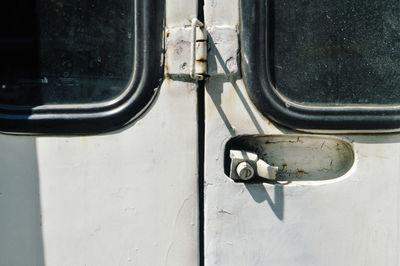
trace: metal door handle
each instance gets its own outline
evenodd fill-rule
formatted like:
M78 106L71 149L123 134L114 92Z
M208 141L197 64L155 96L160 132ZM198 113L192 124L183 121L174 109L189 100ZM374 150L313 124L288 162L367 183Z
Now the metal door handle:
M269 180L276 180L276 174L278 171L278 167L270 165L261 159L259 159L257 154L245 151L237 150L230 150L231 165L230 170L230 176L233 180L238 181L247 181L257 176Z

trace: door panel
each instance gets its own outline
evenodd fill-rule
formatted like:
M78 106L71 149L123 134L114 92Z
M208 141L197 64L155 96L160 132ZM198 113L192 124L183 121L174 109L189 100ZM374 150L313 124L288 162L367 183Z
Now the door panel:
M354 150L354 165L338 178L330 180L302 180L300 177L290 182L236 182L231 179L224 168L227 151L226 146L233 138L244 135L267 136L306 136L306 134L277 125L265 117L252 102L242 77L238 75L210 77L206 85L205 106L205 179L204 188L205 265L393 265L400 265L400 258L398 252L400 246L399 238L400 190L398 185L399 181L400 136L396 134L344 135L313 135L322 138L337 138L351 144ZM239 1L211 1L206 1L206 26L209 28L228 25L218 24L221 18L216 19L213 7L223 5L229 10L217 16L229 16L233 12L238 12ZM228 26L236 27L240 24L238 20ZM242 57L241 62L245 62L250 58ZM311 157L306 152L303 157Z
M86 136L24 136L0 135L0 217L0 265L192 265L197 265L199 260L198 179L197 83L190 81L169 79L164 81L153 102L146 112L132 124L111 133ZM197 9L197 1L167 1L167 27L185 26ZM187 12L173 17L171 10L179 5Z
M224 169L225 146L231 138L246 134L266 135L299 134L283 128L279 128L261 116L251 103L241 80L211 78L207 84L206 105L205 201L205 265L399 265L399 231L399 180L400 136L396 134L386 135L342 135L338 137L353 144L355 153L355 165L344 176L332 181L295 181L288 184L254 183L236 183L226 175Z

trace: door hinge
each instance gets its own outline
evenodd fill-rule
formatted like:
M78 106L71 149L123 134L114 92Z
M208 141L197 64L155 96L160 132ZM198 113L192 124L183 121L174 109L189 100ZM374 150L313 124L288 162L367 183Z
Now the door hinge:
M208 50L207 33L204 27L204 24L194 17L191 24L192 29L191 50L191 72L190 74L191 78L198 80L203 80L207 74L207 54Z
M165 67L165 73L167 77L180 79L183 78L188 78L198 80L203 80L207 75L207 64L208 44L207 39L208 33L205 28L203 23L196 18L188 21L187 25L180 27L173 27L167 28L165 38L166 36Z
M207 77L214 76L222 76L233 75L239 72L238 59L239 52L238 29L234 27L222 26L205 27L205 25L196 18L187 21L187 24L181 27L171 27L166 29L165 73L167 77L176 79L187 78L198 80L202 80Z

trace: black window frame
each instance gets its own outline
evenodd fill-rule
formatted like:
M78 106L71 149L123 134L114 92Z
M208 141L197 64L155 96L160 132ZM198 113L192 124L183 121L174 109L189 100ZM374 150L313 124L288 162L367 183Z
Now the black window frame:
M130 84L121 95L114 99L103 103L86 104L44 105L35 107L9 106L0 105L0 131L8 133L37 134L57 134L82 135L100 133L119 129L143 114L156 96L163 79L163 38L165 14L165 0L134 0L135 24L135 30L134 35L139 37L134 38L134 72Z
M263 115L276 122L284 126L298 130L311 131L334 132L387 132L398 131L400 128L400 106L367 106L363 107L351 106L336 107L330 106L308 106L295 103L288 100L278 94L274 88L271 79L271 73L267 62L269 62L268 53L269 49L268 38L268 19L265 14L268 12L268 0L241 0L241 23L240 27L241 47L241 53L242 59L241 63L243 78L250 97L254 104Z

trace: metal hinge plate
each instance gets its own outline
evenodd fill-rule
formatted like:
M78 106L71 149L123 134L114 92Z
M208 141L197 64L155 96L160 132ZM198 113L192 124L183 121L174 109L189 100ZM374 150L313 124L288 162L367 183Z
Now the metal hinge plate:
M231 75L238 72L238 55L239 49L237 29L230 27L211 27L206 29L203 23L196 18L190 20L190 26L168 28L166 34L166 59L165 72L167 77L179 77L183 78L188 76L192 79L201 80L208 76Z
M207 40L207 33L204 28L204 24L195 17L192 21L192 31L191 54L191 72L190 74L192 79L203 80L207 72L207 53L208 49Z

